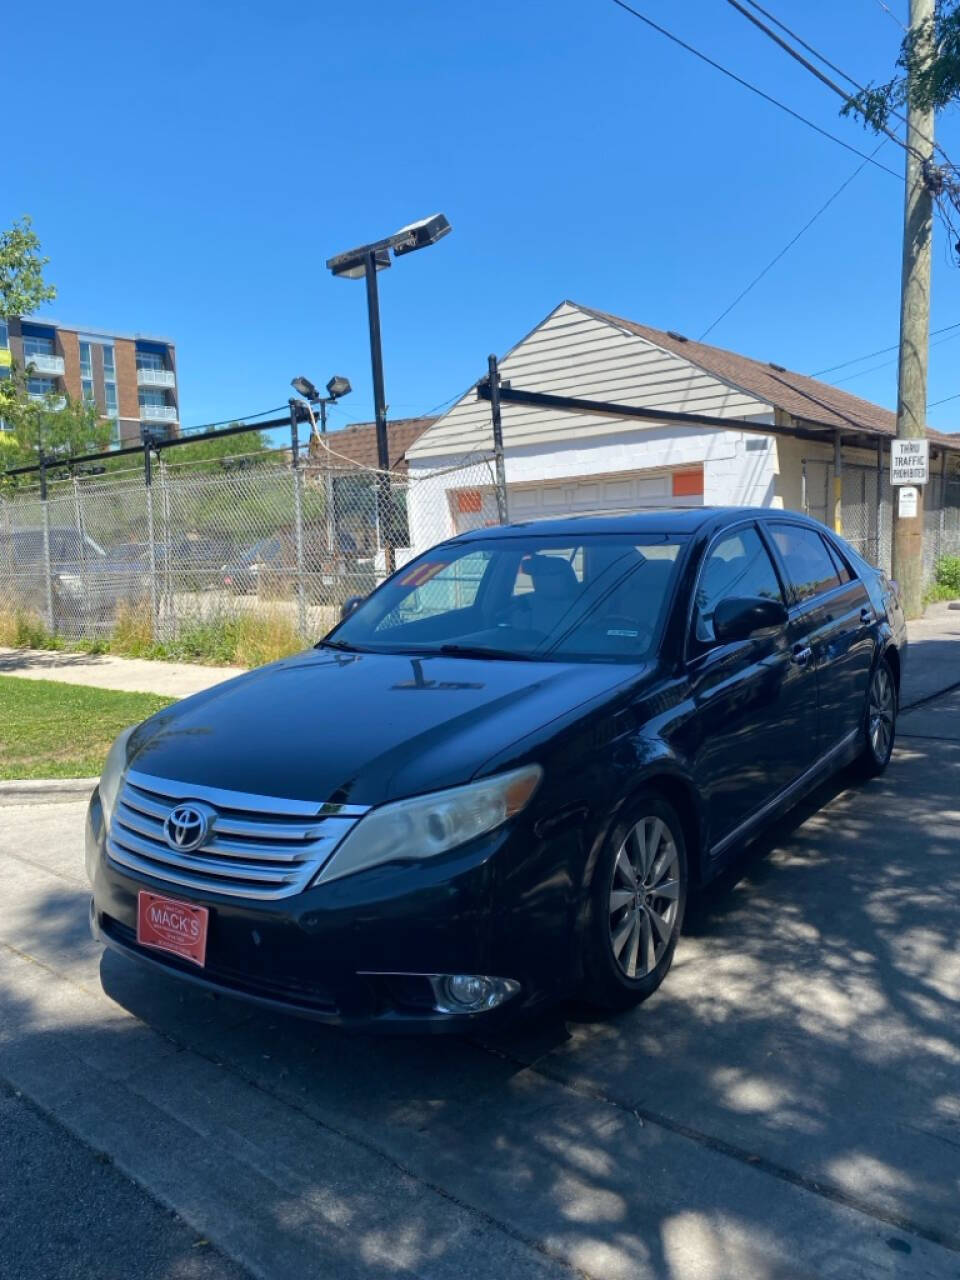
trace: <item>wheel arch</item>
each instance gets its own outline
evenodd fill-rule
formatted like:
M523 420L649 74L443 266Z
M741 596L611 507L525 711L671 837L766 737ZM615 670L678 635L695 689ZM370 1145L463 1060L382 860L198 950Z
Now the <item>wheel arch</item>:
M882 651L879 661L885 661L890 665L899 702L902 671L902 659L897 645L893 641Z
M602 850L625 809L629 809L644 792L651 791L659 795L670 804L676 813L681 826L687 853L688 872L691 886L697 886L704 877L704 852L706 845L706 824L701 800L694 782L676 763L661 760L634 778L629 787L624 789L620 802L615 806L595 841L586 865L585 887L591 883L594 868Z

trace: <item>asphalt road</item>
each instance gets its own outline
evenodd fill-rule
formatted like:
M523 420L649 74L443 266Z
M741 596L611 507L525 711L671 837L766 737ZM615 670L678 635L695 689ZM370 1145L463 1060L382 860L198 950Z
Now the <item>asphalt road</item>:
M6 1280L114 1280L136 1276L138 1280L243 1280L249 1273L220 1255L214 1247L117 1170L106 1154L94 1151L6 1086L0 1085L0 1276Z
M265 1280L396 1276L701 1280L960 1276L960 693L953 692L904 715L896 757L884 778L861 787L844 777L819 792L691 910L672 974L658 996L627 1016L601 1020L570 1006L512 1035L488 1040L378 1040L348 1036L193 992L101 951L88 940L78 802L0 810L0 1079L26 1099L0 1098L0 1224L23 1252L55 1222L62 1253L41 1254L29 1276L228 1276L230 1262ZM11 1189L22 1168L30 1170L31 1194ZM114 1270L96 1270L105 1249L119 1253ZM139 1240L153 1240L150 1271L139 1256ZM87 1189L86 1212L63 1208ZM205 1259L197 1235L220 1252ZM0 1275L12 1255L0 1245ZM74 1272L60 1263L75 1248Z

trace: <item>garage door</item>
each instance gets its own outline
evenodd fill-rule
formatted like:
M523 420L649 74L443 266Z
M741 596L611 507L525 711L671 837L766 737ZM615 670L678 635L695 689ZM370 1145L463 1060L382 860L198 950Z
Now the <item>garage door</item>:
M582 478L532 485L509 485L510 519L518 521L590 514L611 514L648 508L701 504L703 500L703 467L672 471L636 473L612 477ZM457 533L497 523L495 494L485 491L458 491L453 505Z

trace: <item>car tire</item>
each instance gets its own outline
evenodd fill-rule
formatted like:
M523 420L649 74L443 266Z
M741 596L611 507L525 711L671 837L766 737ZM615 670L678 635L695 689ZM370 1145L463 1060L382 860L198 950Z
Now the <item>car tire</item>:
M891 757L895 741L898 698L895 678L889 662L882 658L872 673L867 693L862 727L863 745L857 763L857 770L862 778L876 777L885 770Z
M683 921L688 885L688 862L682 826L673 808L654 792L644 792L634 798L615 825L596 864L590 890L590 900L584 940L584 986L581 994L588 1003L610 1010L625 1010L638 1004L658 990L670 967Z

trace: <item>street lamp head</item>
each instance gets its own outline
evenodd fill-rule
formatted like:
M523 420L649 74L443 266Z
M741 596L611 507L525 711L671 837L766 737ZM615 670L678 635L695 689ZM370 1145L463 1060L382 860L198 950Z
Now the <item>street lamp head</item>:
M329 259L326 264L334 276L351 279L357 279L365 277L367 259L372 251L377 272L389 268L391 264L388 248L378 248L371 246L364 246Z
M434 244L450 232L451 226L445 215L439 213L405 226L391 236L346 252L327 260L326 265L334 276L354 279L365 277L368 260L372 257L378 271L391 266L390 249L398 257Z
M319 392L312 382L304 376L298 376L291 380L291 387L310 402L319 399Z
M404 227L390 238L394 254L398 257L436 243L451 231L451 226L447 218L441 212L426 218L412 223Z
M353 390L349 381L346 377L335 375L328 382L325 387L331 400L336 400L348 394Z

